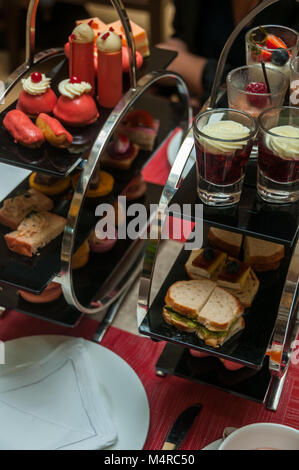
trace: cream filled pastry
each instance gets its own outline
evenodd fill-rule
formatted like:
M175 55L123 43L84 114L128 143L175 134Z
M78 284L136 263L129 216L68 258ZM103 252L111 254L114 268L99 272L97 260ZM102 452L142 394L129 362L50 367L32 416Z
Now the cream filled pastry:
M265 143L268 148L276 155L283 159L288 159L299 160L299 128L289 125L285 125L279 126L270 129L271 135L267 134L265 138Z
M72 77L69 79L63 80L59 85L59 91L61 95L58 100L53 112L56 118L60 120L63 124L75 127L77 127L91 124L98 119L99 115L95 102L92 97L88 94L91 90L91 86L89 83L82 81L77 77Z
M57 101L56 95L50 87L51 83L51 79L46 77L46 75L38 72L35 72L27 78L22 80L23 89L19 97L17 104L17 108L29 116L34 117L41 113L51 113Z
M206 152L213 153L230 153L243 148L243 147L247 142L246 137L250 135L250 130L245 126L240 123L229 120L224 121L220 121L208 124L201 129L200 143L204 148Z

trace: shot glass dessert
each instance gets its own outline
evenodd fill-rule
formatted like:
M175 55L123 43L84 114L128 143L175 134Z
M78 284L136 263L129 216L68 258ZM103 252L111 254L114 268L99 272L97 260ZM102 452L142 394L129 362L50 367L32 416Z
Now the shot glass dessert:
M69 76L71 77L75 76L80 78L80 80L91 84L91 93L94 94L95 90L95 74L96 76L94 65L94 40L95 36L94 31L88 24L81 24L76 26L69 38Z
M273 25L264 25L253 28L248 31L245 38L246 44L246 61L248 65L265 62L268 67L279 71L285 74L288 79L290 75L290 62L291 58L296 56L298 52L298 32L285 26Z
M98 100L100 105L106 108L114 108L122 97L122 45L120 36L111 31L107 31L99 35L96 43L98 51L98 72L97 76L98 82Z
M249 158L257 128L255 119L248 114L243 112L226 108L211 110L198 114L194 120L193 126L196 154L197 182L197 190L199 198L207 205L218 206L231 205L239 202L244 178L246 164Z
M268 202L275 203L289 203L298 201L299 197L299 108L286 106L288 107L274 107L264 111L258 119L260 129L258 143L258 171L257 184L258 192L262 199Z

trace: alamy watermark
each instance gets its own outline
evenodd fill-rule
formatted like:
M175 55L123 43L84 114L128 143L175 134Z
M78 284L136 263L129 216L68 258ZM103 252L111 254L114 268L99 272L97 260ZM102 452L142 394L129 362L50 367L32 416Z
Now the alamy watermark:
M118 221L117 228L117 238L134 240L138 239L157 238L159 234L161 239L186 240L185 249L190 250L197 248L201 248L203 240L203 204L198 204L194 205L186 204L182 206L175 204L168 206L161 218L161 227L157 222L157 216L159 209L158 204L151 204L148 208L142 204L138 203L134 203L127 206L127 201L125 196L119 196L117 200L117 213L114 206L105 202L97 206L95 215L100 218L96 225L95 230L96 237L101 240L106 239L116 239L116 220ZM181 220L185 221L182 224L177 222ZM171 217L177 220L174 223Z
M290 104L296 106L299 104L299 80L293 80L290 85Z

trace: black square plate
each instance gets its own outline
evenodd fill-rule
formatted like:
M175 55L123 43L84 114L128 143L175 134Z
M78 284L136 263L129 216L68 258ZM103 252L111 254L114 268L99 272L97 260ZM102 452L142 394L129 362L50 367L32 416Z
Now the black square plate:
M240 363L251 368L261 368L267 347L271 338L290 259L290 250L286 250L286 254L278 270L265 273L257 273L260 281L259 290L250 308L245 310L244 317L246 326L242 332L238 333L220 347L216 349L206 345L196 334L180 331L166 323L162 316L162 310L165 303L165 296L168 289L174 282L187 279L184 266L190 254L183 246L172 268L161 287L139 329L140 333L156 339L175 343L182 346L201 351ZM205 240L208 227L205 223Z

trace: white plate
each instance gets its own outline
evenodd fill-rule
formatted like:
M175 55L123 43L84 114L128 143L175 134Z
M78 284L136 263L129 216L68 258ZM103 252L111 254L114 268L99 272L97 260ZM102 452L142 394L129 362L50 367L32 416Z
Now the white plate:
M167 148L167 155L168 161L171 167L172 167L173 164L175 160L179 149L181 144L182 136L183 132L184 131L180 130L172 137L169 142ZM186 164L185 168L182 175L183 179L186 176L194 164L196 160L195 151L194 146L193 149Z
M219 439L209 444L205 447L202 449L200 450L218 450L220 445L222 441L222 439Z
M0 189L0 201L4 199L10 192L26 178L31 172L30 170L27 170L2 163L0 163L1 184Z
M113 421L117 429L118 441L108 450L140 450L143 448L147 435L149 427L149 419L150 415L147 397L141 381L131 367L122 359L114 353L104 347L90 341L86 341L86 346L91 358L96 373L99 379L104 386L107 393L105 397L109 404ZM42 335L44 336L32 336L9 341L5 343L5 355L6 365L0 365L0 375L12 367L22 363L39 361L62 343L71 338L63 336ZM99 400L102 398L99 393Z

